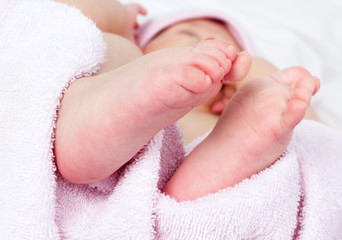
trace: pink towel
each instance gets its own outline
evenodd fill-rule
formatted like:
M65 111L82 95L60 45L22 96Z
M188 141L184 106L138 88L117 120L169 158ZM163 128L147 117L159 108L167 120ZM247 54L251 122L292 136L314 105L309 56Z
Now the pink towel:
M172 125L158 133L135 157L117 172L101 182L89 185L77 185L67 182L57 173L51 149L56 112L62 92L69 83L79 77L89 75L96 71L103 60L105 47L100 31L76 9L46 0L25 1L16 0L3 13L0 25L0 95L1 99L0 120L0 177L0 235L2 239L30 239L35 240L58 239L260 239L342 239L342 179L340 175L342 168L342 136L333 130L315 122L304 121L296 130L285 155L269 168L234 186L193 201L179 203L161 193L161 189L182 161L185 153L177 125Z

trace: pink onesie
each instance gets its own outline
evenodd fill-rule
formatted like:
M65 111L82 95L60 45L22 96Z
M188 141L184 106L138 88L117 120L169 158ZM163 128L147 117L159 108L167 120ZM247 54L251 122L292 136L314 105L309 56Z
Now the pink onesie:
M259 53L252 42L243 29L243 28L236 20L224 13L212 10L197 9L199 10L189 10L170 14L165 17L157 17L153 18L142 25L138 32L137 37L138 46L143 47L155 36L164 29L168 27L173 24L184 21L189 20L203 18L218 20L223 22L241 47L252 55L258 57Z

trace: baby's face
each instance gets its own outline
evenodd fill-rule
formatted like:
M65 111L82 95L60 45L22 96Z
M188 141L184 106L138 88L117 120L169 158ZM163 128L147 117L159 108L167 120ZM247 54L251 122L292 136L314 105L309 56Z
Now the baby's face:
M143 52L146 53L152 52L160 49L172 47L188 46L192 46L196 45L199 41L211 38L221 39L227 41L236 47L237 51L241 51L241 47L237 43L232 35L224 25L216 21L211 20L207 19L196 19L194 20L190 20L174 24L164 30L160 33L154 38L144 47Z

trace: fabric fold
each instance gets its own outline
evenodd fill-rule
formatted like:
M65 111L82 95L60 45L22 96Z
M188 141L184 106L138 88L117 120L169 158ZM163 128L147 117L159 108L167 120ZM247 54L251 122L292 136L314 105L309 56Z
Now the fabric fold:
M209 195L193 201L183 202L179 203L167 196L161 194L158 204L158 239L291 239L297 224L297 219L300 196L300 177L297 158L294 154L288 153L271 167L256 175L230 188L224 189L214 194Z
M89 75L97 70L104 57L106 46L102 38L102 34L90 20L83 16L79 10L55 2L43 0L28 1L22 0L16 0L7 5L2 14L0 24L0 85L0 97L2 105L0 109L0 161L1 165L0 172L1 177L0 190L0 234L2 239L60 239L59 230L55 222L56 212L56 182L54 158L52 150L56 113L62 93L69 83L79 77Z
M293 138L284 156L269 168L236 185L193 201L179 203L162 193L163 187L182 162L185 156L181 133L175 124L162 130L130 161L110 177L98 183L79 185L69 183L60 176L54 163L53 142L56 114L62 94L68 85L77 78L94 74L104 60L106 47L99 29L78 10L59 3L46 0L25 1L16 0L4 10L0 24L0 52L4 57L0 57L0 97L3 104L0 109L0 132L0 177L0 236L4 239L30 239L39 240L54 239L216 239L340 239L342 235L342 180L340 176L342 165L341 135L319 123L304 121L295 129Z

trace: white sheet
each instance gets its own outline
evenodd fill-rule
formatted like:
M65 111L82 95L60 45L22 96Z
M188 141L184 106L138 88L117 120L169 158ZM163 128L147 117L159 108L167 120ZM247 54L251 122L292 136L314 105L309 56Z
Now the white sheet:
M208 1L200 0L175 0L171 1L165 0L137 0L136 2L140 3L148 9L149 13L148 17L140 20L142 22L151 17L179 9L190 9L199 8L216 9L231 15L239 20L242 25L248 32L264 56L278 67L283 68L295 65L300 65L305 67L315 75L321 79L322 84L321 89L317 95L313 98L312 104L323 122L342 131L342 107L338 104L342 104L342 96L340 92L342 89L342 70L340 65L342 64L342 2L338 0L306 0L298 1L294 0L282 1L260 0L256 1L252 0L237 1L231 0L214 0ZM122 2L130 2L127 0L123 0Z

